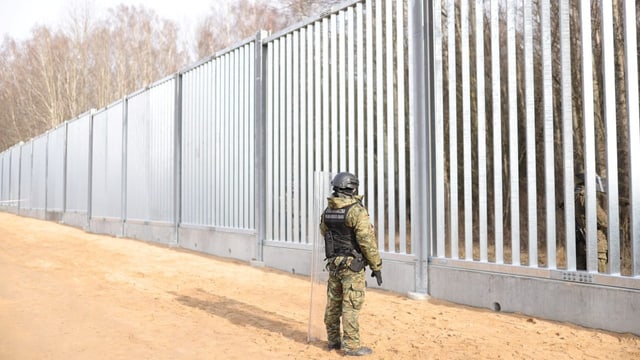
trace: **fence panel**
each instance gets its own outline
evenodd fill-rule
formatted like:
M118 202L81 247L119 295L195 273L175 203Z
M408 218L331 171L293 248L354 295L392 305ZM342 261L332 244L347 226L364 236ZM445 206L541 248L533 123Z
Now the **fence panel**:
M21 155L21 145L17 145L10 149L9 155L10 167L10 184L9 199L13 201L10 205L16 207L20 205L21 198L20 189L20 177Z
M20 179L20 194L22 201L20 204L20 210L24 209L28 210L33 208L32 201L32 158L34 142L31 140L21 145Z
M242 229L255 229L254 197L254 99L255 75L254 62L255 42L247 42L214 57L183 73L182 80L182 222L186 225Z
M48 137L46 133L34 139L33 145L32 176L31 200L32 209L37 210L45 210L46 206L47 178L46 179L47 163L47 145Z
M127 100L126 159L126 220L173 222L174 212L174 203L172 194L174 193L174 148L175 82L173 78L131 96Z
M9 151L6 151L0 154L0 200L3 206L7 206L10 199L9 193L10 185L10 166ZM7 158L7 160L4 159Z
M65 189L65 168L66 146L66 123L48 133L48 137L46 153L47 160L46 161L46 207L47 211L64 211Z
M311 174L316 171L348 171L356 174L361 182L361 190L378 234L381 251L411 255L409 202L406 191L410 188L409 147L411 120L406 118L408 103L406 96L408 83L405 66L407 53L405 1L378 0L351 3L323 18L267 39L267 148L267 240L296 244L308 244L319 220L310 218L312 204L308 195L315 193Z
M123 103L120 101L96 113L93 118L92 166L91 171L91 218L123 219L123 128L124 124L123 117Z
M87 114L67 123L67 129L66 173L66 211L87 213L88 209L89 181L90 129L90 114Z

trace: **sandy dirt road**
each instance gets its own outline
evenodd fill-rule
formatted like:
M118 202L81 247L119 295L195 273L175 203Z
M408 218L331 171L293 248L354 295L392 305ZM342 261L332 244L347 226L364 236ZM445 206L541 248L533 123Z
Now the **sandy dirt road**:
M0 359L342 359L339 351L328 351L324 342L307 342L310 284L308 278L267 269L252 267L247 264L132 240L92 234L60 224L0 213ZM616 334L518 315L460 306L437 300L415 301L398 294L373 290L367 292L367 299L361 315L361 340L375 350L369 359L640 359L640 337L628 334Z

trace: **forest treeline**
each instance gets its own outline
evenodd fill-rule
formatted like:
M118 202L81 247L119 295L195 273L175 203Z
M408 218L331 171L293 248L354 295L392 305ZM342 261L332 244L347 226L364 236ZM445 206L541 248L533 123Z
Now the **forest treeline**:
M237 42L255 35L258 30L277 31L337 4L340 0L281 0L276 2L265 0L240 0L223 3L211 0L210 12L201 17L189 39L180 38L180 26L173 20L160 17L154 10L141 6L119 5L110 9L104 14L97 14L88 2L69 11L64 21L57 25L36 25L27 40L16 40L6 35L0 44L0 151L38 135L93 108L99 109L180 69L197 60L213 54Z

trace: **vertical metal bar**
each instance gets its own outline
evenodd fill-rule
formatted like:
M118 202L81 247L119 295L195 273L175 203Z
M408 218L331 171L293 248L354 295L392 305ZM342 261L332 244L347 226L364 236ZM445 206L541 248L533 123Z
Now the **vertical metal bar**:
M219 78L217 79L219 92L218 105L218 109L216 118L218 131L216 144L217 160L215 166L217 174L216 201L217 204L216 209L226 209L224 206L224 197L225 193L224 186L224 158L225 154L224 150L225 133L225 122L226 117L225 110L225 97L223 94L227 94L225 79L227 72L225 66L225 60L224 56L218 56L215 61L217 62ZM224 216L226 211L217 210L216 213L216 226L224 226Z
M325 33L324 20L318 21L314 24L314 88L313 99L315 99L314 108L314 133L315 137L314 148L315 157L313 170L314 172L323 170L322 164L324 152L322 135L323 113L322 114L323 104L323 88L324 84L322 76L323 63L322 56L322 51L324 48L323 41L323 34ZM320 189L314 189L314 194L318 193ZM317 222L320 219L313 219Z
M478 216L480 261L484 262L488 261L487 236L487 177L486 173L487 169L486 160L487 153L486 146L485 82L484 43L484 4L481 2L476 2L475 10L476 32L476 70L477 92L477 121L478 181Z
M520 229L519 218L520 214L519 205L519 185L518 156L518 138L517 95L516 52L516 21L515 17L516 7L516 3L512 2L507 5L507 45L508 77L509 109L509 164L510 186L510 193L511 201L510 205L511 217L511 249L512 257L511 264L516 265L520 265Z
M231 112L231 132L229 137L230 141L229 150L231 153L229 155L229 173L234 175L235 180L239 178L238 166L239 142L239 90L241 82L239 81L239 70L238 66L240 61L240 49L237 49L230 53L231 61L230 66L232 70L230 80L232 91L229 93L233 95L230 102ZM239 203L238 198L239 196L238 181L231 181L229 188L229 199L230 221L228 226L234 227L238 227L238 209Z
M409 0L408 17L408 25L409 105L410 178L411 204L411 252L416 255L415 290L418 294L428 294L428 262L431 245L437 240L440 257L444 255L444 248L440 252L440 244L444 244L441 234L445 230L436 223L434 228L430 220L437 218L442 219L443 196L438 196L437 204L433 204L433 194L429 193L444 185L444 174L440 171L443 160L435 161L435 172L431 172L429 164L434 164L434 157L442 156L442 138L438 139L438 134L442 135L442 45L440 1L426 3L420 0ZM427 130L429 122L435 126L435 136ZM427 108L431 112L427 116Z
M206 107L201 110L198 109L199 100L196 92L193 90L197 84L196 81L191 81L191 91L189 105L193 110L191 115L193 124L189 126L191 130L188 135L184 133L184 139L190 139L195 145L191 145L190 157L190 182L183 187L184 191L189 191L193 210L193 217L195 224L214 224L214 215L216 207L213 201L217 192L214 182L217 172L215 168L217 162L215 158L215 151L206 151L216 146L215 129L216 123L214 115L210 112L208 112ZM211 96L211 104L208 108L215 108L214 104L216 100L215 94L217 90L218 86L212 79L205 78L205 83L209 83L209 90L211 94L204 97ZM198 166L195 165L196 158L195 156L198 146L202 146L201 155L206 159L200 160L202 164ZM212 61L207 64L209 69L209 73L213 75L217 69L216 62ZM208 123L208 131L198 131L197 125L203 121ZM202 198L203 208L201 209L197 202L196 197ZM191 70L190 73L197 73L198 70ZM203 139L200 141L192 141L199 138ZM201 116L205 117L209 114L209 118L201 118ZM182 118L185 119L185 113Z
M435 152L434 156L435 164L435 208L430 209L436 212L435 232L436 250L436 257L445 258L445 236L446 232L445 225L445 184L444 161L445 152L444 147L444 91L443 56L442 52L443 42L442 14L441 1L434 1L432 14L433 18L431 30L433 34L433 53L434 65L433 74L434 122L435 126L434 131ZM420 115L426 119L425 109L419 108L414 102L423 102L418 99L410 99L410 104L416 108L415 115L410 117L415 125L415 132L418 132ZM412 153L425 151L419 149L418 144L429 139L420 139L416 133L412 138L417 138L411 146ZM412 56L417 70L418 64L428 59L422 54ZM416 183L420 177L416 177L411 187L412 199L416 197L413 188L419 187ZM417 233L415 228L411 229L412 238L423 233ZM412 163L412 168L417 169L413 163L419 161L415 159ZM416 153L415 158L418 159L420 155ZM414 215L414 206L410 212ZM420 84L419 80L415 81Z
M129 117L128 115L129 111L129 97L125 97L121 102L122 106L121 115L122 127L120 137L121 135L121 144L122 148L121 161L121 207L120 212L122 223L120 234L124 234L124 227L128 217L127 211L128 193L127 181L128 171L127 163L129 158L128 151Z
M173 178L174 176L173 189L173 219L175 232L174 239L175 245L180 244L180 225L182 221L181 216L182 202L181 198L182 194L181 190L182 178L182 100L183 96L182 91L182 73L179 72L175 74L174 81L174 128L174 154L173 152L174 159Z
M576 262L575 227L573 226L575 219L574 186L573 132L572 99L572 74L570 26L570 17L571 5L569 0L562 0L560 3L560 29L562 73L562 109L564 168L564 180L565 184L564 195L565 221L567 270L576 270Z
M300 234L302 243L310 243L307 233L307 192L309 181L307 170L308 164L305 155L310 153L307 143L307 136L309 119L307 115L306 86L308 77L307 64L307 27L300 28L299 47L299 68L300 76L299 90L301 93L299 98L300 108L300 114L299 118L300 126L300 170L299 174L300 178L299 185L300 214L299 218L300 224Z
M249 75L247 82L248 102L254 106L248 113L248 120L247 125L249 129L247 138L248 148L246 155L248 165L249 179L248 185L249 198L247 202L248 208L244 211L248 212L249 222L249 228L256 228L256 218L260 214L260 221L263 221L266 209L260 203L260 208L258 203L264 201L264 195L265 189L264 182L265 172L259 173L259 180L257 176L256 167L258 162L265 167L265 150L264 143L266 138L264 132L256 133L256 109L259 104L261 108L260 111L264 114L264 99L266 91L264 86L258 87L259 83L254 80L259 76L261 85L265 83L266 72L263 67L256 69L256 54L263 51L264 47L262 42L253 41L249 47L248 67ZM262 183L261 187L260 200L257 200L256 184ZM256 147L260 145L261 154L256 157ZM261 55L260 63L264 65L264 55ZM264 115L260 120L264 124ZM264 240L264 232L260 238ZM259 92L260 100L257 100ZM260 139L255 137L260 135Z
M224 153L223 149L224 127L224 95L226 92L224 85L224 79L226 71L224 69L224 57L219 57L215 59L216 67L216 81L217 87L216 108L215 123L216 131L215 144L216 162L212 166L216 168L215 189L214 199L215 205L214 224L218 226L222 226L224 213L223 200L224 193L223 186L224 171L223 170L223 159Z
M62 168L62 213L65 213L67 210L67 170L68 165L67 162L68 140L68 121L64 123L64 134ZM17 196L16 200L20 199L19 192L19 185L18 187ZM19 178L19 164L18 166L18 180ZM19 201L18 202L15 206L19 205Z
M266 59L263 58L264 63L261 68L263 72L262 75L256 69L256 75L262 78L262 89L265 89L266 100L266 104L262 106L266 111L264 125L259 125L259 118L256 116L256 136L259 136L260 132L264 130L265 136L265 142L264 146L265 150L264 170L266 174L265 179L265 225L264 223L265 235L264 240L274 240L273 228L275 213L273 204L274 202L274 171L275 167L274 154L274 134L275 124L274 122L276 107L274 103L275 86L277 77L276 72L278 68L275 58L277 51L275 47L275 41L269 41L266 47ZM260 171L256 168L256 200L260 194L259 181ZM262 50L257 46L256 51L256 60L261 56L258 53ZM256 87L256 100L260 97L260 88ZM256 215L256 221L257 231L260 220ZM256 145L256 152L259 153L259 141ZM256 158L256 165L258 166L259 158ZM260 251L262 251L262 244L259 245ZM256 214L259 214L258 209L256 209ZM256 112L260 111L256 106ZM256 61L256 67L258 66L258 61ZM265 55L263 47L262 52Z
M323 116L322 112L323 106L323 101L322 97L323 93L323 86L322 71L323 67L322 54L321 50L325 48L322 42L324 32L324 21L317 21L314 25L314 86L313 99L315 99L314 106L314 152L315 154L313 172L323 170L322 163L324 153L322 145L323 145L322 133ZM319 189L314 189L314 194L319 192ZM313 219L317 222L320 219Z
M180 151L182 155L180 170L182 174L182 180L180 186L181 201L180 208L180 224L190 222L189 211L190 207L189 196L189 192L186 188L191 177L189 164L190 152L186 142L181 142L181 147ZM190 96L189 87L189 72L179 73L181 85L181 91L180 102L182 129L181 130L181 137L188 138L190 123L190 115L187 100Z
M249 151L253 151L253 146L255 139L251 130L253 127L253 109L255 105L253 97L250 94L251 89L255 83L253 76L254 55L251 48L255 44L255 40L243 46L242 51L242 61L240 65L240 71L242 75L241 87L240 116L241 125L240 132L240 168L239 170L241 178L240 185L240 203L239 207L240 221L240 226L245 229L253 229L250 223L250 212L254 207L254 202L251 196L253 185L253 164L252 162L253 154L249 155Z
M385 251L385 219L383 214L386 214L385 201L385 173L384 164L385 160L384 153L384 97L383 99L384 79L384 49L383 36L384 29L383 27L382 0L376 0L376 40L375 44L376 50L376 89L378 89L376 94L377 114L377 128L376 132L377 144L376 153L377 157L377 187L378 191L377 195L378 212L379 216L377 224L378 227L377 234L379 234L378 243L379 250Z
M355 105L357 117L357 166L356 174L363 180L366 179L365 168L365 137L364 133L365 125L365 111L364 107L365 87L364 74L366 73L364 65L364 41L363 36L365 32L364 24L363 7L362 3L357 3L355 11L356 23L355 33L356 59L355 69L351 72L356 78L357 103ZM363 193L365 181L361 181L359 193Z
M404 0L396 0L396 44L397 62L396 66L397 88L397 130L398 186L399 244L399 252L403 254L407 253L407 231L406 221L407 217L406 210L407 209L406 200L406 156L405 115L405 69L404 48L405 44L404 27Z
M94 154L93 148L94 142L94 127L93 129L94 118L96 111L92 108L90 112L88 122L89 122L88 147L88 157L89 161L88 166L88 175L87 198L87 225L89 229L91 228L92 206L93 200L92 196L93 182L93 176ZM32 156L33 151L31 151ZM32 166L32 160L31 163Z
M377 223L377 213L375 193L374 149L375 144L374 131L375 120L374 109L375 100L374 95L374 57L373 36L374 32L373 27L374 21L372 0L366 0L366 7L365 11L367 15L365 27L366 38L366 74L367 78L366 83L366 111L367 117L366 121L367 125L367 144L366 149L367 155L367 191L368 197L367 202L370 219L373 225Z
M235 116L236 122L235 127L233 164L234 172L237 180L234 183L234 198L233 196L235 220L233 224L234 228L245 228L243 212L246 194L244 190L244 185L247 178L244 164L247 164L244 159L244 151L246 150L245 135L246 130L245 125L245 111L248 106L244 97L246 72L244 66L246 53L245 55L246 45L240 47L234 51L236 55L235 62L236 85L235 92L237 94L234 100Z
M292 97L287 97L293 101L290 107L293 110L292 125L289 129L293 129L292 138L293 152L292 161L288 167L293 170L290 178L292 182L289 198L294 202L290 214L292 223L289 227L292 231L291 241L300 242L300 197L301 193L300 184L300 171L299 167L300 163L300 122L299 81L299 59L300 55L299 42L299 31L295 31L292 35L293 44L291 53L293 65L292 70Z
M211 100L213 93L214 84L211 79L213 63L210 61L203 65L204 76L203 77L204 93L201 114L201 120L206 129L197 135L204 140L201 144L202 148L201 152L204 162L201 167L203 171L202 176L199 180L198 186L203 192L202 196L203 212L202 223L206 224L210 221L212 212L214 208L211 203L212 193L214 192L214 188L210 186L211 182L210 180L213 173L210 168L213 163L212 155L210 149L213 144L210 137L212 125L209 119Z
M21 184L22 180L22 162L23 158L22 154L23 146L22 140L18 147L18 166L17 187L18 185L17 195L16 214L20 214L20 210L23 204L23 200ZM0 169L0 180L2 176ZM1 181L0 183L0 190L1 188ZM65 188L66 190L66 185Z
M220 60L212 60L209 62L211 69L211 77L210 79L212 91L212 100L208 102L211 104L209 113L210 131L205 137L209 143L207 147L210 155L211 163L206 164L206 172L210 173L207 179L204 183L200 183L199 187L212 187L205 193L206 203L212 208L204 215L203 224L217 224L215 220L223 210L215 205L220 197L220 177L222 172L218 168L220 164L218 160L220 155L220 134L219 129L221 116L218 116L221 106L221 101L224 95L221 89L221 81L222 75L220 71Z
M226 204L226 196L227 192L226 185L227 184L226 177L222 174L226 174L226 158L227 154L226 150L228 134L227 131L228 116L227 111L227 97L223 95L220 98L219 107L220 107L218 120L220 128L218 145L219 161L217 168L220 175L218 179L218 192L217 196L219 200L219 204L218 209L227 209ZM221 94L228 94L228 89L227 79L228 75L228 63L226 55L221 55L217 59L220 63L220 88ZM219 219L218 226L226 226L227 211L219 211Z
M534 61L533 26L532 11L533 5L530 1L523 2L524 10L524 47L525 85L526 121L527 185L528 225L528 265L531 267L536 267L538 263L537 232L537 194L536 171L536 132L535 109L534 74Z
M462 90L463 142L464 209L464 219L465 259L469 260L473 259L473 219L472 186L472 178L471 135L471 114L470 73L469 26L469 0L462 0L460 5L461 21L461 52Z
M395 131L396 127L395 118L395 112L396 108L394 98L395 91L394 80L394 32L393 24L394 20L393 11L393 0L386 0L385 12L386 18L386 45L385 49L386 57L386 72L385 74L387 82L386 87L387 103L386 122L387 126L386 130L387 152L387 186L386 191L388 199L387 206L387 214L389 246L389 252L397 252L397 245L395 219L395 210L396 204L395 197L396 193L395 170Z
M235 138L234 129L236 124L234 103L235 99L235 91L237 79L234 71L235 57L235 52L229 52L223 55L224 67L224 86L225 96L223 97L224 105L224 114L221 120L224 127L224 137L222 145L223 167L223 173L228 175L222 177L223 184L222 192L224 210L224 218L222 226L227 227L233 227L235 209L233 203L235 180L231 182L230 178L235 177L234 172L234 160L233 158ZM202 96L201 101L206 102L205 98ZM200 179L204 178L204 174L200 174Z
M285 36L286 46L286 70L284 73L285 98L281 101L286 114L283 132L285 140L283 146L284 153L283 157L284 165L284 181L281 188L284 199L283 218L285 219L282 224L286 233L285 241L293 241L293 198L295 195L293 188L294 183L293 164L293 150L291 145L294 141L292 111L296 104L291 104L293 83L293 68L292 64L293 60L293 35L290 33Z
M227 77L229 73L227 66L227 56L223 55L218 57L215 61L219 63L219 80L220 97L218 105L219 109L218 118L218 123L219 129L217 145L218 161L215 166L218 174L218 187L214 191L218 200L218 205L215 209L217 214L218 221L216 223L217 226L226 226L226 220L228 209L226 206L226 199L228 192L226 187L227 183L225 174L228 174L226 166L228 134L227 129L229 120L228 111L229 91ZM203 166L199 165L196 171L196 184L203 184L202 170ZM201 201L196 198L198 212L202 213L201 217L206 219L207 213L201 210ZM198 81L196 90L198 93L202 83L201 76ZM201 117L201 111L198 111L198 115L197 120L198 124L202 122ZM202 132L196 127L196 135ZM203 98L197 97L201 103ZM222 211L219 209L226 209Z
M194 168L194 145L188 142L184 142L184 150L188 152L183 160L183 166L188 175L187 182L183 182L183 186L182 190L184 195L184 201L189 204L183 211L183 219L187 218L190 223L195 223L196 213L194 197L194 189L196 188L193 184L195 175ZM183 111L183 119L186 121L183 130L183 135L185 139L192 139L193 137L195 123L194 106L194 75L193 70L186 73L183 77L183 83L187 84L184 90L186 93L183 101L185 104Z
M207 189L202 188L203 179L201 174L207 170L201 169L207 164L202 164L204 161L197 155L200 151L201 144L198 142L194 142L192 152L193 157L192 162L192 178L190 186L192 190L193 221L197 224L201 224L207 220L208 209L202 204L207 195ZM200 96L202 84L201 66L192 70L193 80L192 78L191 107L193 112L192 119L192 131L188 139L197 139L203 135L199 127L203 124L202 114L203 112L201 108L203 101Z
M203 209L202 223L210 225L215 223L215 215L221 211L216 206L215 202L218 197L219 189L215 186L219 171L216 168L218 152L216 148L218 141L217 123L219 124L216 114L219 106L217 106L220 97L219 76L219 61L212 60L207 63L208 71L208 75L205 81L208 85L210 94L206 98L208 99L205 114L205 120L208 124L208 130L203 134L205 144L203 144L206 156L209 160L203 164L205 174L203 179L199 181L197 186L203 193L205 207L209 209Z
M280 65L282 68L280 72L280 90L279 95L281 116L278 120L280 132L279 142L280 154L279 181L275 182L279 185L279 198L277 210L280 221L279 226L280 236L278 240L286 241L290 240L288 228L287 214L289 197L287 193L288 182L291 178L287 178L287 170L289 169L288 156L288 140L287 136L288 132L287 126L288 126L289 109L287 108L288 92L290 88L288 85L288 71L290 70L287 53L289 45L289 40L286 36L280 39Z
M307 58L305 63L306 73L306 96L307 110L306 114L307 120L307 145L306 149L307 157L306 170L307 168L307 201L308 233L308 242L312 243L318 222L314 215L314 196L315 192L313 186L314 154L316 153L314 145L315 134L314 101L316 97L314 91L315 82L314 63L314 49L318 44L314 43L314 36L316 32L315 24L308 24L306 32L307 38L306 42Z
M630 230L632 265L632 276L640 276L640 158L638 154L640 154L640 113L639 106L640 100L638 92L638 58L637 47L633 44L638 44L636 32L638 31L637 26L636 9L633 5L634 2L624 1L625 9L625 52L626 74L627 107L629 139L630 189Z
M354 86L356 79L356 74L354 69L355 51L354 26L354 10L352 5L347 10L345 24L346 22L345 33L347 37L346 57L347 55L347 96L348 102L347 108L348 114L347 119L348 153L347 170L355 175L362 178L362 174L358 173L356 167L356 145L359 140L355 132L356 115L355 90Z
M273 93L273 106L274 108L271 127L273 130L273 159L274 163L273 168L273 206L272 204L274 218L273 227L273 240L281 240L281 202L280 185L283 180L281 174L281 148L284 141L281 136L283 126L280 113L281 107L280 103L284 97L281 93L282 76L280 71L282 66L281 61L281 45L282 39L276 39L274 42L274 56L273 65L274 71L273 82L274 86Z
M231 54L231 65L233 68L232 74L236 80L231 82L233 90L231 93L233 97L232 104L233 113L231 127L231 146L228 146L232 153L229 157L231 162L230 167L231 169L230 174L234 175L235 179L240 179L238 156L240 152L240 101L240 88L242 84L242 78L240 72L240 63L242 60L242 48L234 50ZM240 219L238 210L240 206L239 185L241 181L232 181L231 188L232 188L229 207L231 211L231 221L229 225L236 228L240 226Z
M339 154L339 167L340 171L348 171L347 149L353 147L353 142L349 145L347 132L346 103L347 98L346 87L347 77L346 68L347 55L346 52L345 20L345 11L340 11L337 16L337 25L336 29L337 35L337 76L337 92L331 94L337 97L338 115L338 134L340 140L338 144Z
M448 83L449 95L448 93L449 105L449 149L450 183L450 226L451 258L455 259L459 259L458 218L459 205L458 196L458 175L457 124L457 87L456 64L456 47L455 0L449 0L447 9L448 51L448 72L449 76Z
M504 240L503 235L503 195L502 172L502 119L501 112L502 108L501 89L501 68L500 43L500 15L499 8L500 0L491 0L491 40L492 85L493 143L493 175L494 207L494 228L495 262L498 264L504 264L503 245Z
M331 75L329 65L329 40L330 24L329 19L325 17L322 22L322 57L323 61L322 68L322 110L323 108L322 117L323 161L321 171L333 171L335 174L335 169L332 169L330 162L330 138L329 127L331 119L330 104L330 89L329 87Z
M328 54L330 58L329 66L330 72L329 78L330 86L330 93L324 94L329 98L331 111L329 120L331 125L330 142L330 155L331 159L330 168L332 173L343 171L340 167L339 158L339 128L338 124L339 120L339 103L338 84L339 80L338 75L338 37L337 16L335 13L330 16L330 50Z
M601 28L603 59L603 102L606 137L607 181L608 247L608 254L607 273L612 274L620 274L620 251L618 191L618 173L616 116L615 57L613 26L614 27L612 10L613 4L605 1L601 5L601 15L602 23Z
M251 136L248 144L252 143L251 139L255 139L253 152L249 152L250 157L252 153L255 159L254 164L254 185L253 183L254 203L253 214L255 223L256 235L256 242L254 252L255 261L263 261L263 246L264 242L267 238L267 225L269 221L271 211L267 210L268 199L270 191L268 184L269 180L268 169L269 168L268 159L270 154L268 149L267 118L268 99L270 92L267 91L267 64L269 53L267 47L263 44L264 39L267 35L266 31L258 31L256 37L254 51L254 59L253 76L254 86L251 91L254 101L253 126L255 136Z

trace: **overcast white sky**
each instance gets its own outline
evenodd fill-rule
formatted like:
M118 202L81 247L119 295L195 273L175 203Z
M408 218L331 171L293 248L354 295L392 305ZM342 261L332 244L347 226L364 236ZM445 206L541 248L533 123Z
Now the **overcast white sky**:
M37 24L47 25L57 29L64 21L64 17L69 13L69 9L75 4L82 4L85 0L0 0L0 41L6 34L17 40L24 40L29 38L32 27ZM212 5L222 3L226 0L88 0L101 15L105 13L106 9L114 7L119 4L140 5L154 9L160 17L175 20L183 31L190 32L199 20L209 13ZM191 33L185 36L190 37Z

